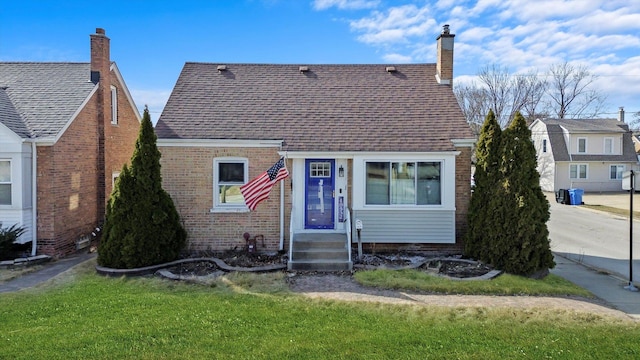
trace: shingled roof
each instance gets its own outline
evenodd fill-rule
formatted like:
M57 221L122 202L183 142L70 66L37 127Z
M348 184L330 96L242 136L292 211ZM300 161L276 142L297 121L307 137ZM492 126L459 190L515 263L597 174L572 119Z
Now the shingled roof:
M606 161L637 162L637 157L629 129L627 124L616 119L540 119L546 126L555 161ZM616 135L628 133L628 137L623 135L622 151L624 152L620 155L615 155L569 154L569 150L563 135L565 131L571 134L591 134L596 133L605 135L608 134L616 134Z
M226 139L249 140L284 140L286 151L447 151L455 149L451 139L473 139L473 135L458 105L450 86L436 83L436 64L370 65L305 65L306 69L297 65L242 64L224 64L224 70L219 64L190 62L185 64L155 129L159 139Z
M0 62L0 122L23 138L53 138L63 129L90 94L96 85L90 81L90 63L42 63L20 62Z

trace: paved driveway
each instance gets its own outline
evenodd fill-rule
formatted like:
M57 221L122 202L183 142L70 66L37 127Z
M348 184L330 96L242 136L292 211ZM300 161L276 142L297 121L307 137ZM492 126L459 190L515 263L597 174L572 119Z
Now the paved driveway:
M564 205L555 202L555 196L550 205L551 218L547 224L550 234L552 251L568 258L622 277L628 280L629 272L629 230L630 226L628 216L613 215L607 212L595 211L585 207ZM584 204L597 205L604 205L628 210L630 193L612 193L610 194L586 194L583 198ZM636 220L633 225L634 281L640 280L640 226L640 222ZM636 200L634 194L634 210L640 209L640 196Z

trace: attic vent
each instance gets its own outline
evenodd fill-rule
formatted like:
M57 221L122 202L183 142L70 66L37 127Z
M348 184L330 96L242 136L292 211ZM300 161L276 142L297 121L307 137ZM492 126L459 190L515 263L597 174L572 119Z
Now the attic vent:
M309 70L308 66L300 66L299 69L300 72L303 73L309 71Z
M398 71L396 69L396 68L397 67L391 66L387 66L385 69L386 71L390 73Z
M218 72L226 71L227 69L226 65L218 65L217 68Z

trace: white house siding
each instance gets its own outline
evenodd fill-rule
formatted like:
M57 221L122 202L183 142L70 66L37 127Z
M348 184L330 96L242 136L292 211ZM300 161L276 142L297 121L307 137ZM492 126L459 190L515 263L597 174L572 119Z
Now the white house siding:
M455 211L451 210L404 210L394 209L392 210L354 210L353 218L362 221L361 242L366 243L418 243L455 244ZM353 239L357 239L357 232L353 231Z
M586 192L609 192L622 190L622 180L614 180L610 179L610 165L625 165L626 170L631 170L635 164L629 163L597 162L575 162L571 163L563 162L557 164L556 190L561 189L566 189L577 188L582 189ZM570 164L587 164L588 168L587 173L587 179L570 179Z
M352 221L361 220L364 225L361 234L363 243L410 243L454 244L456 240L455 204L456 196L456 157L459 152L443 152L441 153L373 153L354 156L353 165L353 210ZM441 204L437 205L418 206L404 205L365 205L366 173L365 165L367 161L405 161L431 162L436 161L441 163L440 186Z
M538 122L531 128L532 136L532 140L537 153L537 169L540 175L540 185L543 191L554 191L554 180L556 176L556 164L554 160L551 144L547 131L546 126L543 122ZM543 152L544 143L545 139L547 145L546 152Z
M31 175L31 149L30 144L25 143L14 133L0 124L0 160L9 160L11 163L11 205L0 205L0 222L4 228L17 224L26 228L26 232L17 241L23 243L31 241L33 237L32 210Z

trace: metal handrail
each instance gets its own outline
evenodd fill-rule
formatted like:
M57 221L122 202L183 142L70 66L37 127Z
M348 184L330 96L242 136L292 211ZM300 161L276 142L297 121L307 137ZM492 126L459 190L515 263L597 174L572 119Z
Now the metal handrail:
M352 232L351 227L351 217L349 209L345 209L345 229L347 237L347 246L348 256L349 262L352 262L351 249Z
M289 237L290 241L289 248L289 253L288 260L290 263L293 259L292 258L293 253L292 249L293 249L294 228L294 219L295 209L292 205L290 218Z

